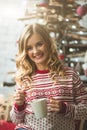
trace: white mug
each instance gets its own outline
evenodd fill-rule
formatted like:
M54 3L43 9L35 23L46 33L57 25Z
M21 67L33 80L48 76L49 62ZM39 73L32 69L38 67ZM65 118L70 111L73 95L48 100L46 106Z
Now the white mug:
M31 105L32 108L36 118L39 119L39 118L43 118L47 116L47 99L45 98L41 98L43 99L36 99L32 100Z

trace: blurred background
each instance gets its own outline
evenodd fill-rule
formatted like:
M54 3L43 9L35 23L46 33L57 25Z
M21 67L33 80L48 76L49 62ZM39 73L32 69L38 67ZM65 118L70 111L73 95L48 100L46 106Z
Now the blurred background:
M21 10L20 5L22 4L21 1L22 0L0 0L0 93L1 97L4 93L4 95L7 99L8 94L13 91L14 87L7 88L9 87L4 83L12 82L13 84L14 76L14 71L16 70L15 63L15 57L17 49L17 41L19 34L20 31L22 26L21 24L22 23L17 20L17 19L21 13Z

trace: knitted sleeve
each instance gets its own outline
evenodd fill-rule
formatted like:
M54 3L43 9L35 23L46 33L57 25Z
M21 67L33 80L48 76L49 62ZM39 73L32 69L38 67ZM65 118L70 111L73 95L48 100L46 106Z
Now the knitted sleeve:
M24 107L25 109L25 103L23 106L19 107L15 104L12 106L12 108L10 112L10 117L12 122L16 124L23 123L24 121L25 111Z
M85 89L85 87L78 74L76 73L78 72L73 71L73 92L74 100L74 104L66 103L65 102L66 106L66 115L64 116L75 119L76 120L87 119L87 93Z
M19 106L18 105L14 103L10 112L10 117L12 122L16 124L23 123L24 121L25 112L26 104L24 103L23 105ZM16 86L16 91L21 89L21 86Z

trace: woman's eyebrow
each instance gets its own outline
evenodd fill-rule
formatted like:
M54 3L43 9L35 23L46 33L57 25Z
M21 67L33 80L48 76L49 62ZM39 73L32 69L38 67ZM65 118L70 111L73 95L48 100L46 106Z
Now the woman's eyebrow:
M38 41L34 44L37 44L41 42L45 42L42 40ZM32 45L27 45L27 47L29 47L33 45L31 44Z
M45 42L41 40L41 41L36 42L36 44L40 42Z

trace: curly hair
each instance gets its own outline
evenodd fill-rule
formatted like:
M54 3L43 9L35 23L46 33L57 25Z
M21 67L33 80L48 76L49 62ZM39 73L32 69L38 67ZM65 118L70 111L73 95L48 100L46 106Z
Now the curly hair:
M30 59L26 52L27 43L29 38L35 33L39 34L44 40L46 43L47 49L49 50L48 54L49 52L49 57L47 65L48 65L49 71L51 73L49 73L52 78L55 77L52 75L59 74L57 75L62 75L63 77L64 73L65 73L62 65L58 58L58 54L57 47L55 43L51 37L48 31L45 27L46 26L41 25L37 23L33 24L25 26L25 27L19 39L18 46L18 52L16 62L17 70L16 77L16 81L17 81L21 82L25 76L28 76L29 80L32 81L32 77L31 79L32 74L34 74L36 70L36 66L34 62Z

